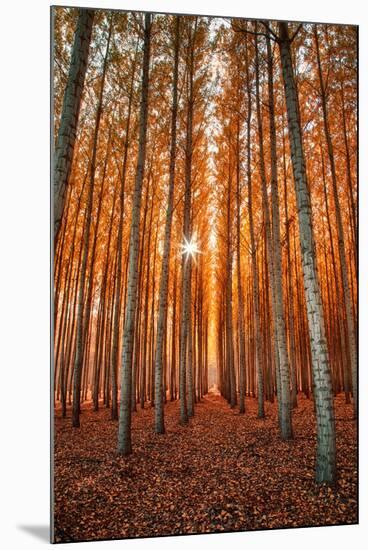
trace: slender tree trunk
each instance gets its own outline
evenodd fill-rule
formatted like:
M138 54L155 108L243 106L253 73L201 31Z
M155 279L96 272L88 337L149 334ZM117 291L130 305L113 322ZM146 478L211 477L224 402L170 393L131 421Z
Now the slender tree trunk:
M136 306L135 325L133 343L132 385L131 404L132 412L136 412L137 408L137 390L139 387L139 378L141 366L141 323L142 311L143 287L144 263L145 249L146 231L147 215L150 191L151 171L152 170L148 169L147 186L145 197L145 203L143 217L140 230L141 239L137 270L138 276ZM148 240L147 249L150 250L153 209L153 196L150 213L150 225L148 233Z
M176 332L177 294L177 259L175 258L174 272L173 291L173 298L171 327L171 337L172 341L171 348L171 392L171 401L174 401L177 397L177 387L176 364Z
M75 142L81 102L86 71L94 17L94 10L88 9L79 9L79 14L75 34L68 77L67 83L64 95L61 119L55 148L54 159L54 238L56 243L58 231L60 227L65 202L66 188L68 183L71 170Z
M98 348L98 354L96 345L96 353L98 357L97 362L95 365L95 375L94 382L95 386L94 397L95 408L98 409L98 397L100 389L100 380L101 366L103 362L103 354L102 352L104 344L106 347L107 331L106 329L107 325L107 313L105 305L108 279L110 264L110 250L112 237L113 221L116 198L116 191L114 193L109 224L106 252L106 258L104 266L100 302L100 306L102 310L102 319L100 331L101 335L100 342ZM107 364L105 360L105 369ZM98 343L98 339L96 336L96 340Z
M127 284L128 293L123 338L121 377L121 395L118 436L118 454L128 455L132 452L131 437L131 408L132 374L132 360L136 306L138 276L137 271L138 266L140 218L142 189L144 174L146 151L146 145L148 110L149 72L151 32L151 13L145 13L143 66L142 77L142 89L140 113L138 157L135 182L135 186L132 207L132 216L130 236L129 259L129 268Z
M282 438L287 440L293 438L290 398L290 368L287 345L283 297L280 228L278 183L276 137L274 106L273 75L273 63L270 39L268 34L266 38L268 69L268 92L270 135L271 161L271 202L272 212L273 254L269 261L273 263L275 295L275 317L280 369L281 413L281 430ZM267 193L266 191L265 202L267 201ZM268 205L267 210L268 215Z
M150 361L151 383L151 406L154 406L155 400L154 370L155 348L155 325L156 283L156 267L157 245L158 235L159 219L159 215L156 222L154 249L152 274L151 281L151 308L150 331Z
M192 326L193 322L192 309L192 283L191 285L192 277L192 262L191 258L188 258L189 262L189 281L188 304L187 338L187 366L186 370L187 378L186 376L187 384L187 409L188 417L194 417L194 405L193 382L193 333Z
M192 365L188 365L187 356L188 331L190 326L191 313L189 299L189 291L191 282L190 278L191 270L191 259L189 254L187 257L183 256L182 267L182 296L180 338L179 371L180 399L180 424L188 424L187 395L187 379L188 370ZM191 240L190 228L191 208L191 191L193 134L193 70L194 48L193 42L194 38L190 27L189 34L187 69L188 73L187 80L188 86L187 122L185 152L185 189L184 206L183 237L188 244Z
M338 187L333 146L331 136L329 129L328 110L325 86L323 79L320 57L317 24L314 28L314 33L317 55L318 71L322 104L323 119L323 123L330 165L335 211L338 239L338 247L340 259L341 271L341 275L343 286L343 300L345 309L348 331L348 340L352 375L354 407L355 415L357 414L357 361L356 338L353 313L352 299L352 295L349 282L344 239L343 223L341 213L340 202L338 194Z
M314 238L312 228L312 218L311 205L306 172L301 130L299 108L291 55L291 46L287 23L279 22L279 44L287 110L290 145L298 210L300 240L305 293L307 305L308 322L311 342L312 362L317 423L317 448L316 479L317 483L334 483L336 478L336 451L335 426L332 386L322 309L321 296L317 270Z
M283 132L283 173L284 195L285 227L287 259L286 267L287 295L288 328L289 336L289 350L291 377L291 403L294 408L297 407L297 371L295 345L294 307L294 297L292 281L292 272L290 248L290 225L288 207L288 194L287 183L286 162L285 139L284 130Z
M273 326L273 334L271 338L274 353L278 404L279 423L282 435L288 426L287 419L285 415L287 408L283 402L283 396L285 392L281 390L280 356L278 335L277 331L278 327L276 309L276 292L273 243L271 233L271 226L268 199L264 154L263 126L260 97L258 39L256 34L255 39L255 74L256 102L257 120L259 143L259 163L261 184L262 200L262 206L265 230L265 250L264 254L268 271L268 282L271 293L271 302L272 306L269 310L270 314L270 320ZM267 366L266 359L263 366ZM255 25L255 30L257 33L257 25Z
M72 421L73 427L79 427L81 378L85 345L85 337L88 327L90 312L90 300L87 300L87 306L85 309L85 295L88 254L92 214L93 198L95 182L96 161L100 124L102 113L104 87L107 68L107 62L112 29L112 23L113 19L111 15L110 25L105 55L103 65L101 81L98 100L94 133L89 186L86 213L86 224L82 242L83 250L81 264L81 268L80 287L78 293L78 310L76 340L76 354L74 368L73 391L73 410ZM88 284L93 285L93 273L91 268ZM92 262L95 260L92 255Z
M169 180L169 189L167 203L164 244L159 295L159 300L156 345L155 368L155 433L165 434L164 418L163 395L162 389L163 359L164 326L167 313L169 274L169 268L171 241L171 232L173 212L174 191L175 179L176 145L176 134L178 99L178 77L179 55L179 34L180 18L176 16L173 80L173 96L171 126L171 144L170 157Z
M351 165L350 153L347 128L345 103L344 90L343 84L341 84L342 115L343 121L343 128L344 142L346 162L346 169L348 189L348 193L351 212L351 222L353 238L354 262L355 272L356 277L357 275L357 259L356 254L357 232L357 222L356 209L355 202L353 194L353 185Z
M252 196L253 192L252 187L251 162L251 128L252 102L249 75L248 51L246 51L247 96L248 98L247 121L247 173L248 195L248 205L249 227L251 244L251 248L253 289L253 307L254 317L255 339L255 358L257 378L258 417L262 419L265 415L264 408L264 386L262 356L261 331L259 309L259 281L257 260L253 218Z
M239 411L242 415L245 411L245 345L244 322L243 317L244 311L241 270L241 258L240 247L241 233L240 222L241 218L240 213L241 200L240 185L240 127L239 120L238 118L237 133L237 169L236 173L237 191L237 228L236 226L237 234L237 289L238 311L239 352Z
M146 266L145 289L144 311L143 332L143 344L141 372L140 389L140 403L142 410L144 406L146 395L147 361L147 344L149 313L149 300L150 278L151 252L151 238L152 228L153 208L154 202L152 196L152 201L149 225L149 229L147 251Z
M128 104L128 108L125 132L125 137L121 179L120 202L120 215L118 232L117 247L116 287L116 294L114 302L113 327L111 361L111 387L112 391L111 410L111 420L118 420L118 384L117 380L118 364L118 354L119 350L122 304L122 290L123 272L122 268L123 256L123 233L124 219L126 174L127 170L130 135L131 117L133 97L133 92L137 54L137 48L136 48L131 77Z
M329 236L333 274L336 298L337 298L337 309L336 322L338 329L340 358L344 375L344 387L346 394L346 400L348 404L350 402L348 368L349 357L346 357L344 351L345 346L344 321L344 313L345 309L344 304L344 300L341 300L341 290L335 256L335 249L333 239L329 205L328 200L324 159L322 147L321 148L322 174L324 195L326 214L328 232Z
M54 258L54 333L55 335L59 333L58 327L58 323L59 303L60 292L62 280L62 274L63 252L65 249L66 231L69 220L69 213L71 209L70 207L72 202L68 197L66 210L65 215L65 222L63 225L63 231L61 237L57 239L56 252ZM76 211L76 217L78 217L80 207L80 203L81 195L78 201L78 207ZM82 187L82 191L84 188L84 184L87 179L88 175L88 170L87 172Z
M231 233L232 221L231 202L231 185L232 181L231 174L231 156L230 154L231 144L229 139L229 167L227 193L227 223L226 246L226 329L226 366L229 378L229 390L230 388L229 400L231 408L236 407L236 383L234 363L233 332L233 320L232 297L232 266Z
M65 382L65 375L66 339L68 332L68 328L70 321L70 311L69 300L71 284L72 266L72 262L74 254L74 246L72 246L72 250L68 261L67 278L65 284L65 292L64 290L65 298L65 319L60 328L61 332L60 338L61 342L61 357L59 369L59 382L58 393L61 393L61 398L64 418L66 414L66 398L64 380Z
M75 309L75 305L69 309L68 322L68 326L66 330L65 341L62 346L62 359L63 363L60 367L60 386L63 417L66 417L66 398L67 400L66 390L67 378L69 369L70 351L73 330L69 330L70 326L74 328ZM78 218L80 211L80 207L87 177L85 178L82 187L82 189L79 196L76 210L71 249L68 264L68 270L70 279L68 283L71 285L73 270L73 265L76 241L77 237ZM56 351L56 360L55 362L56 368L58 363L57 359L58 354ZM82 234L83 230L85 217L84 215L82 225ZM54 386L55 384L57 371L55 367L55 375ZM69 294L66 303L69 304ZM74 296L74 303L77 300ZM79 266L78 255L77 257L78 264ZM68 295L69 293L69 285L68 286ZM75 290L73 295L76 296ZM56 333L56 326L55 328L55 335ZM66 369L66 375L65 372L65 367Z

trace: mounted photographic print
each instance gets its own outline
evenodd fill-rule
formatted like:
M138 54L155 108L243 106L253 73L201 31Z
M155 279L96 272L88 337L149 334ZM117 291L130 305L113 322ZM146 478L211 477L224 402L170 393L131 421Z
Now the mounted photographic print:
M245 18L183 15L55 6L52 10L52 133L53 345L52 398L53 408L52 541L65 542L351 524L357 524L357 236L357 26Z

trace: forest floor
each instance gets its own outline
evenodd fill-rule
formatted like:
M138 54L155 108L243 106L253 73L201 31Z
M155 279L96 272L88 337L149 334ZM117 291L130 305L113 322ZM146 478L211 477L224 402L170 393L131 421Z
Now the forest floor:
M103 408L94 413L89 403L82 404L81 429L72 429L70 414L64 420L57 408L55 415L55 542L61 542L118 538L219 532L276 528L346 524L357 523L357 458L356 425L352 418L352 405L346 405L342 395L336 398L337 461L338 479L335 487L317 486L314 481L315 455L315 426L312 401L298 396L298 407L293 413L294 441L285 442L280 439L277 423L277 404L266 403L266 419L256 419L256 399L246 399L246 415L241 415L229 407L225 400L215 393L210 393L196 406L195 415L186 427L179 426L179 402L168 403L165 407L166 435L153 434L153 409L149 407L134 413L132 423L133 454L126 458L116 455L117 423L110 420L110 411Z

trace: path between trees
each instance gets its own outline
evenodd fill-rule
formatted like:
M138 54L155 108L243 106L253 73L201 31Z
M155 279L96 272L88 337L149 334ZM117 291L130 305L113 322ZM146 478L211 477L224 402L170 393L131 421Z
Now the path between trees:
M262 529L275 527L353 523L357 520L356 497L356 445L351 407L346 405L342 395L336 399L336 414L339 478L335 489L323 486L318 488L314 481L315 447L313 403L303 397L298 398L298 407L293 414L295 441L285 442L280 439L277 424L277 404L266 403L266 419L256 419L257 404L255 399L246 399L246 415L240 415L236 409L230 409L226 401L215 391L211 391L197 407L195 416L186 427L178 425L179 402L169 402L165 407L166 435L158 435L153 432L153 409L149 407L133 415L133 454L125 458L116 455L117 423L110 420L110 411L103 408L94 413L89 402L82 405L81 430L72 430L69 417L62 420L60 410L55 413L55 515L56 542L96 539Z

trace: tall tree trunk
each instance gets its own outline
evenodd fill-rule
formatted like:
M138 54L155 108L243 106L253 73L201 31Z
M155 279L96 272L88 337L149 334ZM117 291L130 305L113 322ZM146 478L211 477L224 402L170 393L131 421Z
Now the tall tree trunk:
M171 388L170 395L171 401L177 400L177 387L176 364L176 336L177 302L177 260L175 257L174 268L173 295L172 313L171 326L171 338L172 342L171 347L171 375L170 379L171 383Z
M75 34L68 77L67 83L64 95L60 124L54 154L53 178L54 194L54 238L56 243L58 231L60 227L65 201L66 189L70 176L80 108L85 77L92 31L94 15L94 10L88 9L79 9L79 14Z
M191 282L190 278L191 272L191 259L190 255L184 256L182 263L182 295L181 316L180 339L179 370L180 402L180 423L185 425L188 421L187 398L187 387L188 371L191 365L188 365L187 356L188 333L190 326L191 311L189 300L189 291ZM191 27L189 29L187 66L188 74L187 78L188 94L185 153L185 187L184 208L183 235L185 242L189 243L191 239L190 221L191 217L191 194L193 131L193 87L194 37ZM198 24L196 19L195 27Z
M351 223L353 238L355 276L357 276L357 256L356 252L357 234L357 224L356 207L353 194L353 185L351 165L350 153L347 128L346 113L345 101L344 92L344 87L341 83L341 93L342 109L343 127L344 143L346 163L346 170L348 189L349 202L351 211Z
M229 397L229 401L231 408L235 407L237 402L236 395L236 383L234 361L233 326L232 293L232 259L231 240L232 234L231 229L232 223L231 200L231 185L232 181L231 174L231 143L229 139L229 156L227 196L227 223L226 246L226 330L226 366L229 378L229 386L230 392Z
M66 401L67 397L66 392L66 388L70 357L68 352L70 351L73 330L69 331L70 325L73 329L75 314L76 293L74 290L74 307L69 309L68 322L68 326L66 330L65 341L62 346L62 357L63 362L60 368L60 386L63 417L66 417ZM66 300L67 305L69 302L69 284L71 284L72 277L75 248L77 237L78 218L80 211L80 207L87 178L85 178L83 182L82 189L79 196L76 209L76 215L73 232L71 249L70 251L68 263L68 268L70 279L68 286L68 296ZM58 355L56 351L55 374L54 387L55 385L56 377L57 357ZM82 229L84 226L85 215L83 216ZM68 366L65 374L65 364ZM78 266L80 265L78 259L78 254L77 257ZM76 275L74 279L79 279ZM81 250L80 248L79 259L80 257ZM56 333L56 326L55 328L55 335Z
M188 417L194 416L194 404L193 381L193 332L192 327L193 323L192 308L192 269L193 267L191 258L188 258L189 262L189 273L188 280L189 278L188 307L187 336L187 366L186 370L187 390L187 409Z
M140 233L142 236L140 240L140 249L137 268L138 278L137 287L136 308L135 325L133 343L132 383L131 406L132 412L136 412L137 408L137 391L139 386L138 382L141 366L141 322L142 312L143 288L144 262L145 251L146 229L148 207L150 191L151 169L148 170L147 187L145 197L145 203L143 217L141 224ZM148 240L147 249L150 251L152 221L153 211L153 196L152 199L150 218L150 225L148 233Z
M87 300L87 307L85 307L85 297L87 265L90 235L95 177L97 152L100 124L102 113L104 87L107 68L107 64L112 28L113 17L111 16L109 31L105 55L103 63L102 75L98 99L93 143L91 165L89 186L86 210L86 224L82 244L83 250L81 262L81 270L80 285L78 293L78 310L76 340L76 354L74 368L73 391L73 408L72 421L73 427L79 427L80 401L81 379L85 345L85 337L87 333L90 313L90 300ZM88 285L93 285L93 269L90 270Z
M101 287L100 302L100 307L102 310L102 320L100 330L101 337L100 340L100 344L95 348L96 350L95 355L98 355L97 364L95 361L94 394L94 400L95 410L98 410L98 399L100 387L100 381L99 383L103 355L102 351L104 344L106 347L106 336L107 314L105 305L106 301L107 284L110 266L110 250L112 237L113 221L116 199L116 190L114 190L113 201L111 209L111 214L110 216L106 252L106 259L104 265L103 275ZM98 339L96 336L96 341L98 344ZM107 364L105 363L105 369Z
M158 230L160 219L159 214L157 217L155 231L154 250L152 266L153 265L151 280L151 304L150 327L150 361L151 383L151 406L154 406L155 398L155 393L154 380L155 374L154 370L155 352L155 320L156 288L156 262L157 252Z
M247 145L247 173L248 195L248 205L249 227L251 244L251 248L253 289L253 306L255 334L255 358L257 378L258 417L262 419L265 415L264 408L264 387L262 357L261 330L259 308L259 281L257 260L253 218L252 196L253 192L252 187L251 162L251 130L252 100L249 75L248 49L247 47L246 56L247 97L247 137L246 141Z
M145 287L144 314L143 337L142 367L140 386L140 404L143 410L146 396L147 362L148 327L149 315L149 301L150 279L151 251L151 245L152 223L153 217L154 197L152 197L148 236L146 267ZM148 194L148 188L147 190L147 196Z
M355 416L357 412L357 359L356 338L353 313L352 299L352 295L349 282L344 239L343 223L341 213L340 202L338 194L338 188L333 146L331 136L329 129L328 110L325 85L323 81L318 38L317 25L314 25L314 34L317 56L318 71L322 104L323 122L325 136L330 164L331 174L335 211L338 239L338 247L340 259L341 271L341 275L343 286L343 300L345 309L348 331L348 340L350 356L350 361L352 373L352 379L354 406Z
M255 34L255 79L257 120L259 144L259 163L261 184L262 202L262 206L265 228L265 258L267 258L268 280L271 293L271 301L270 316L274 334L272 339L275 362L278 406L279 423L282 435L284 430L283 426L287 426L287 421L283 416L286 408L283 404L282 398L284 394L281 390L280 361L277 330L279 325L276 321L276 294L274 264L274 258L271 233L271 226L268 199L266 178L264 154L263 125L260 98L258 38ZM255 32L257 32L257 26L255 23Z
M273 77L273 63L270 39L267 34L266 41L267 49L269 122L270 126L271 172L271 195L273 246L273 257L268 260L273 263L275 295L275 318L279 358L280 371L281 411L281 430L282 438L287 440L293 438L290 397L290 367L287 346L283 296L281 252L280 235L279 200L278 187L277 158L274 104ZM267 191L266 193L265 202L267 199Z
M123 271L122 267L123 257L123 231L124 219L125 197L125 187L130 136L131 117L133 98L133 93L137 55L138 41L133 62L129 93L127 117L125 129L125 137L123 158L121 176L120 203L120 214L117 244L116 288L116 294L114 302L112 346L111 357L111 388L112 392L111 409L111 420L118 420L118 383L117 379L118 365L118 358L120 335L122 304L122 291Z
M336 322L338 330L338 335L339 357L341 361L344 380L344 388L347 403L350 403L349 382L349 372L348 368L349 358L349 354L344 353L346 346L345 347L344 320L345 301L341 299L341 290L336 263L331 221L327 191L324 156L321 145L321 153L322 175L327 224L329 237L333 272L333 277L335 285L335 292L337 300L337 309Z
M317 448L316 479L317 483L334 483L336 478L336 443L332 385L321 300L321 296L316 263L315 246L312 225L312 217L310 197L308 186L303 148L298 100L291 55L291 44L289 36L287 23L279 22L279 44L287 110L289 135L295 187L298 209L299 229L305 293L307 305L307 312L311 346L317 425Z
M132 380L132 359L137 292L138 273L137 273L139 252L141 199L145 165L148 110L149 74L151 31L151 13L145 13L144 46L141 101L140 112L138 156L134 192L132 206L132 213L129 254L129 268L127 284L128 292L123 338L121 377L121 396L118 435L118 454L128 455L132 452L131 437L131 402Z
M294 306L294 294L292 282L291 253L290 255L290 225L288 209L288 196L287 183L286 162L285 139L284 130L283 132L283 173L284 195L285 228L287 257L286 269L287 291L287 304L288 320L289 352L291 371L291 403L293 407L297 407L297 370L295 346Z
M155 432L161 434L165 433L164 419L163 394L163 353L164 331L165 319L167 315L170 252L171 244L171 234L173 211L175 176L176 150L176 134L178 99L178 77L179 55L179 40L180 18L176 16L175 31L175 41L173 79L173 83L172 92L173 96L171 126L171 144L170 157L169 180L169 188L167 204L164 243L160 284L156 344L155 369Z
M238 312L239 353L239 411L242 415L245 411L245 345L244 322L244 311L241 269L241 254L240 250L241 238L241 218L240 211L241 203L240 180L240 122L238 118L237 125L237 161L236 178L237 212L236 225L237 237L237 290Z

